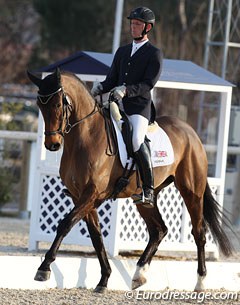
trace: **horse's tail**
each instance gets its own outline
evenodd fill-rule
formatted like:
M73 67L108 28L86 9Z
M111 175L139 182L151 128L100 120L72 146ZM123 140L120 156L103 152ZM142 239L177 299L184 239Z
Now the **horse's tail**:
M219 204L214 198L211 191L209 184L207 182L204 197L204 205L203 210L204 218L211 232L215 242L219 245L221 252L226 256L230 256L233 252L233 246L223 229L223 224L230 228L230 223L228 219L224 213L223 213L221 208Z

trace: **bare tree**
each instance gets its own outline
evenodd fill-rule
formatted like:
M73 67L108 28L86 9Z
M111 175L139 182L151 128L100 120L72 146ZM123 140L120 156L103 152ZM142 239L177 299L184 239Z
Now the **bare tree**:
M199 54L198 51L203 49L205 41L204 40L205 36L206 28L202 28L202 24L206 19L206 15L208 3L205 1L200 2L192 9L190 1L184 0L179 0L178 5L178 12L180 23L180 30L178 34L179 36L179 58L184 59L191 54L195 54L195 56L202 59L202 53ZM194 45L192 43L196 38L193 36L197 36L200 48L196 50ZM206 26L206 23L203 24Z
M18 81L18 79L25 69L31 55L33 47L38 39L38 19L37 15L33 9L31 0L16 1L0 0L0 4L1 8L0 13L0 48L1 52L0 61L0 82L5 83L13 80Z

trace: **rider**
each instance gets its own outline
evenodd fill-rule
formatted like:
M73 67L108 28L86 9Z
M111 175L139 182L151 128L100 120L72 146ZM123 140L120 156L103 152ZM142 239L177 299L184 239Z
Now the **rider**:
M140 195L135 193L132 197L135 203L144 202L145 206L154 207L154 183L152 166L151 161L151 155L148 147L144 141L147 131L149 123L153 122L155 117L155 109L151 97L151 90L159 79L162 65L162 55L161 51L150 43L148 38L148 34L153 27L155 22L155 15L148 7L139 7L132 10L129 16L131 35L133 39L133 43L120 47L116 52L110 70L106 78L103 82L94 82L91 92L93 96L111 91L128 117L133 127L133 132L132 141L135 161L139 169L141 178L143 185L143 191Z

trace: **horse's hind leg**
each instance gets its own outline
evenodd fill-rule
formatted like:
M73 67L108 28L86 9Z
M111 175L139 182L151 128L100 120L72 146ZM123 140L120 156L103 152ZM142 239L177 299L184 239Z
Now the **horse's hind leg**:
M137 264L137 268L132 280L132 289L135 289L143 285L146 281L145 273L146 273L148 269L152 259L157 250L160 243L164 237L167 233L167 228L160 214L158 208L156 203L153 209L144 208L142 205L137 205L137 208L140 214L143 218L147 226L149 234L149 241Z
M191 218L192 228L192 232L197 248L198 267L197 271L198 275L198 280L194 290L199 291L204 290L204 281L207 271L206 272L205 255L206 232L206 226L204 221L203 212L203 196L201 197L196 196L192 191L185 191L180 192L185 202Z
M195 242L197 246L198 270L197 268L198 278L197 283L195 287L195 291L201 291L205 289L204 284L204 280L206 276L207 270L206 271L205 256L206 232L206 227L203 216L203 211L201 207L199 209L198 205L202 206L202 199L200 204L200 201L196 201L195 208L196 209L190 212L190 213L192 225L192 233L194 237Z
M103 243L100 225L99 223L98 216L96 209L93 209L85 218L90 236L97 255L98 257L101 268L101 278L99 282L94 291L97 292L104 292L104 291L107 287L108 280L110 276L111 272L111 268L108 260L105 248Z

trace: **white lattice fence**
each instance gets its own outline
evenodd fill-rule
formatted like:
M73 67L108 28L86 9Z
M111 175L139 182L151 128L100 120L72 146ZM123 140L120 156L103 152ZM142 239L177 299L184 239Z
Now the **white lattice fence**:
M114 201L105 201L98 209L98 211L104 242L108 251L112 255L117 255L120 250L139 250L144 249L148 240L148 234L145 223L144 223L131 199L122 199ZM52 241L55 236L56 229L59 222L73 207L71 200L62 193L63 185L58 175L40 173L39 185L40 189L38 201L39 201L34 213L30 233L30 249L36 249L38 241ZM177 189L172 184L161 191L158 197L158 207L165 223L169 231L162 244L161 249L172 250L196 250L191 233L191 223L183 201ZM72 230L64 240L64 243L83 245L91 246L91 242L85 222L81 220ZM216 247L213 244L211 236L208 234L208 246L211 251L216 251ZM214 190L217 191L217 186Z
M36 219L31 223L35 226L31 226L30 235L30 248L36 249L38 241L49 241L53 240L59 221L67 215L73 207L72 200L61 192L64 187L58 175L43 175L42 173L40 180L40 186L41 190L39 199L40 203L35 214ZM91 245L87 227L84 221L80 221L64 240L65 243L69 243L83 245ZM110 202L105 202L99 207L98 212L101 222L101 228L104 239L108 237L110 233L111 212L111 207Z

